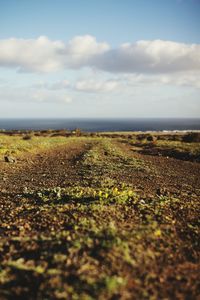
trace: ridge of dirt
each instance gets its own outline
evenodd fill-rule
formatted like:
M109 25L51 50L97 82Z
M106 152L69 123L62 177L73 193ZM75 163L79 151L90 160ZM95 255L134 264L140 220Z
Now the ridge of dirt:
M90 143L86 143L82 141L77 143L68 145L68 144L60 146L54 149L47 150L37 154L29 155L23 160L19 161L15 164L8 164L4 163L3 173L0 182L0 191L8 191L15 194L22 192L24 188L29 189L38 189L38 187L45 188L49 187L73 185L81 180L78 174L76 167L76 160L77 162L86 150L90 147Z
M200 195L199 186L200 188L200 164L196 162L185 161L169 157L161 156L147 155L139 153L130 145L117 142L118 146L128 155L132 157L143 161L148 168L149 166L149 173L137 172L137 176L132 175L130 182L138 187L142 187L145 192L154 193L159 189L168 191L169 193L178 195L188 193L189 195L194 194Z

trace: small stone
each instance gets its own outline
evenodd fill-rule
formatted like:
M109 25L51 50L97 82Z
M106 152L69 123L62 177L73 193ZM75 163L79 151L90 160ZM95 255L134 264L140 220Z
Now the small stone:
M25 187L24 186L23 193L27 193L28 191L28 189L29 188Z
M4 156L5 163L6 162L11 163L15 163L16 161L16 159L14 157L10 156Z
M146 204L146 202L142 199L141 201L140 199L140 204Z

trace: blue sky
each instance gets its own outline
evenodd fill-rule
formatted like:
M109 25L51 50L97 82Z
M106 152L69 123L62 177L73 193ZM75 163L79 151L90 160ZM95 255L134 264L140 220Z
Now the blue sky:
M200 0L75 0L0 0L0 117L200 117L199 93L200 89Z

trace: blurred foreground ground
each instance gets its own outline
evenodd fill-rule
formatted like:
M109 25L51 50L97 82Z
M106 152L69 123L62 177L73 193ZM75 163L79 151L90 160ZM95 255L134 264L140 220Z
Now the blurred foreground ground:
M71 134L67 134L63 131L22 133L0 133L0 288L0 299L198 299L200 287L200 269L199 256L200 242L200 219L200 142L197 136L174 134L163 135L155 134L83 134L78 130ZM11 158L10 162L5 162L5 157Z

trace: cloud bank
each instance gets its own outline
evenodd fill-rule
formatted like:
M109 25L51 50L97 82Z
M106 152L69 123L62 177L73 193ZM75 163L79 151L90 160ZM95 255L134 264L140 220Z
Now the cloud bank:
M0 67L14 68L21 72L54 72L67 69L79 69L85 67L93 68L111 73L150 74L170 74L180 72L196 72L200 71L200 44L187 44L161 40L145 41L138 41L134 43L129 43L123 44L116 48L111 48L106 42L97 42L96 38L89 35L78 36L66 43L62 41L53 41L44 36L42 36L37 39L17 39L15 38L0 40Z

